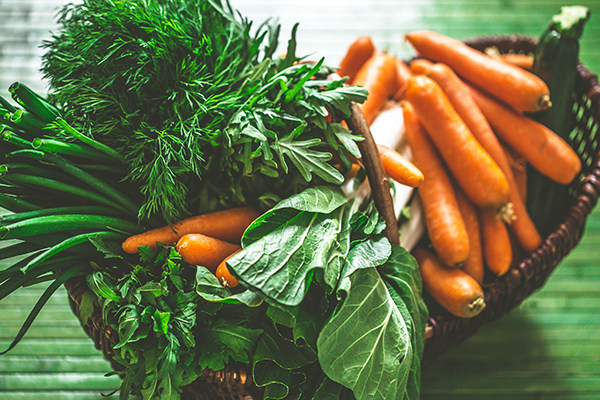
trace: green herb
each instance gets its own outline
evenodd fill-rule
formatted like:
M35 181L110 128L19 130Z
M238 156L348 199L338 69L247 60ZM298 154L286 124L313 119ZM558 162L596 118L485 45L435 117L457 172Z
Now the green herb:
M51 85L51 100L59 105L79 131L95 138L121 154L129 167L127 178L138 185L145 199L139 211L140 219L158 214L171 223L192 211L196 213L242 204L266 207L274 204L261 204L258 199L270 197L284 198L307 187L314 174L324 182L341 184L343 176L328 163L332 156L322 148L323 131L334 133L335 140L327 140L339 152L357 154L355 142L359 138L339 129L331 130L324 121L325 109L348 116L350 101L363 102L367 95L363 88L342 87L342 82L310 81L331 72L320 60L317 64L296 64L294 28L286 59L272 59L280 27L264 23L251 35L251 23L235 14L229 5L218 2L182 0L168 2L144 0L115 2L102 0L67 6L61 13L62 30L47 42L43 70ZM220 198L218 204L189 196L196 192L205 193L204 197ZM282 182L282 175L290 175Z

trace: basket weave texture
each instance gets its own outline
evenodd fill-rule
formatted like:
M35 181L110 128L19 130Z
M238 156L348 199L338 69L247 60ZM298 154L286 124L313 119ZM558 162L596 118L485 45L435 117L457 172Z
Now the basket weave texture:
M533 292L542 286L558 264L578 243L583 233L586 219L597 202L600 192L600 157L599 153L600 87L597 76L579 63L575 95L574 124L571 143L581 158L583 167L580 177L569 187L572 202L562 221L551 234L547 236L538 249L531 254L527 255L508 272L484 287L486 307L478 316L468 319L457 318L441 310L430 313L422 365L429 364L446 351L467 339L484 325L501 317L516 307ZM208 400L221 399L251 400L260 397L260 390L253 385L251 376L243 365L228 365L224 371L207 371L193 383L183 388L182 399ZM100 310L96 310L83 328L116 371L123 370L122 366L114 361L112 348L118 341L118 335L104 324ZM537 40L523 36L497 36L466 41L469 45L482 51L489 47L495 47L502 53L514 52L531 53L535 48ZM83 295L88 289L84 278L78 277L65 282L74 314L79 315L79 305Z

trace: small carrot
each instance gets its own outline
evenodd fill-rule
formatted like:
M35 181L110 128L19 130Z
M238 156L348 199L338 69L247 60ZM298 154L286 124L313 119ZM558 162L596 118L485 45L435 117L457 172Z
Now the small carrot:
M394 57L379 51L375 51L371 58L360 68L352 84L364 87L368 92L368 96L364 103L360 105L362 111L368 124L372 123L376 116L382 108L398 90L398 76L396 62Z
M403 95L409 78L412 76L412 72L408 65L403 61L399 59L396 59L397 70L398 76L398 90L394 96L394 100L398 101L403 99Z
M415 165L423 172L424 179L419 188L419 193L423 207L427 229L433 246L439 256L446 265L454 267L461 266L467 259L469 255L469 239L466 227L458 205L452 183L444 166L415 111L410 103L404 101L403 105L407 139L412 152Z
M581 170L581 162L576 152L559 136L543 125L526 116L518 113L473 87L469 86L474 99L497 135L520 154L535 168L543 174L561 184L569 184Z
M492 211L482 209L479 213L481 227L484 259L489 270L498 276L505 274L510 269L513 259L512 244L506 224Z
M444 91L453 107L465 123L475 138L498 165L504 174L509 186L509 200L512 205L512 215L503 210L503 217L510 223L521 244L526 251L531 252L538 247L542 239L526 208L526 206L519 193L519 189L515 180L512 169L503 147L470 93L469 89L455 73L445 64L437 63L432 65L423 73L437 82Z
M339 66L338 75L341 77L348 77L348 84L352 83L357 73L364 63L372 56L375 51L375 47L371 38L367 36L359 36L348 48L346 53L340 62Z
M140 234L129 237L122 244L123 250L131 254L139 253L138 247L147 245L151 248L156 248L156 243L161 242L169 245L174 243L185 234L192 233L200 233L212 237L234 243L239 242L243 233L246 229L260 214L254 209L247 207L239 207L200 215L188 218L176 223L172 226L166 226L144 232Z
M185 235L179 239L176 245L176 250L185 262L190 264L203 266L214 272L220 263L228 256L240 249L240 245L234 244L207 236L202 234L191 233Z
M506 53L502 54L499 54L496 58L504 62L518 67L528 71L531 71L533 64L534 59L530 54L514 53Z
M407 100L411 103L429 135L436 146L449 169L467 196L478 206L497 210L508 204L510 193L509 187L506 177L498 165L475 138L458 114L438 84L430 78L423 75L415 75L409 81L406 94Z
M478 213L476 208L464 194L460 188L455 186L455 190L458 203L468 233L470 248L469 256L462 267L462 269L474 278L479 284L483 284L484 274L484 263L483 259L481 233Z
M423 75L425 74L434 63L426 59L420 58L418 58L412 61L411 60L410 66L411 70L414 74Z
M423 182L424 178L423 173L411 162L399 153L383 145L377 144L378 149L385 173L394 180L400 184L412 187L418 187Z
M463 318L470 318L479 314L486 307L483 291L480 284L472 277L461 269L457 269L449 268L441 263L439 259L432 253L427 250L420 248L415 248L412 253L418 264L423 283L424 290L428 292L433 298L437 302L449 312L454 315Z
M544 110L551 106L549 91L547 85L537 76L527 71L488 56L484 53L474 49L459 41L441 34L430 31L415 31L407 34L406 38L416 50L419 55L437 62L441 62L451 67L458 75L506 102L518 110L528 112L535 112Z
M226 257L218 266L215 272L215 275L224 287L233 288L239 285L239 281L232 275L228 268L226 264L228 260L240 251L242 249L238 249L233 253Z

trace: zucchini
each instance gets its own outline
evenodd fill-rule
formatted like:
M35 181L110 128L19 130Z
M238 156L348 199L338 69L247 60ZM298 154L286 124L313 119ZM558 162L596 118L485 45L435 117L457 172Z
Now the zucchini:
M535 50L532 72L542 78L548 86L552 103L552 107L544 111L529 115L534 119L543 124L570 143L570 135L575 125L574 105L575 101L575 85L579 55L579 40L582 35L584 26L590 15L589 8L580 6L567 6L561 8L561 12L553 17L547 29L541 36ZM567 210L569 202L569 195L568 186L559 184L542 175L532 167L528 165L527 207L533 220L543 237L547 236L563 218Z

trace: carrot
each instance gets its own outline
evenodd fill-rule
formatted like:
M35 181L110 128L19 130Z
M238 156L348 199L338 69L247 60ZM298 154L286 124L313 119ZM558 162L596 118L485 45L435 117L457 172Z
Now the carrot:
M433 64L434 63L426 59L420 58L412 61L411 61L410 65L411 71L415 74L423 75Z
M422 279L424 289L443 307L449 312L454 315L463 318L469 318L477 315L486 307L483 291L480 284L472 277L461 269L453 269L443 265L435 255L427 250L420 248L415 248L412 253L418 264Z
M479 213L481 227L484 259L489 270L498 276L505 274L511 266L513 260L512 249L512 244L506 224L502 220L498 218L494 212L482 209Z
M200 233L212 237L234 243L239 242L244 231L260 214L254 209L247 207L240 207L201 215L188 218L176 223L172 226L166 226L144 232L140 234L129 237L122 244L123 250L131 254L139 253L138 247L147 245L151 248L156 248L156 243L161 242L169 245L174 243L185 234L192 233Z
M544 110L551 106L549 91L547 86L542 79L527 71L488 56L482 52L478 51L455 39L430 31L417 31L406 34L406 38L421 56L435 61L444 63L451 67L458 75L506 102L518 110L528 112L535 112Z
M403 99L403 95L409 78L412 76L412 72L408 65L403 61L399 59L396 59L397 70L398 78L398 90L394 96L394 100L398 101Z
M496 57L500 60L504 62L518 67L528 71L531 71L533 65L533 61L534 61L532 56L528 54L516 53L503 53L505 54L500 54Z
M459 208L463 217L469 238L470 250L468 258L462 267L462 269L470 275L480 284L482 284L484 277L484 264L483 260L481 235L479 219L476 207L471 202L464 194L460 188L455 187L455 190Z
M370 37L366 36L359 36L348 48L346 53L340 62L339 66L338 75L341 77L349 77L347 83L352 83L357 73L364 63L372 56L375 51L375 47Z
M360 105L362 111L368 124L371 124L381 109L398 90L398 76L395 58L380 51L375 51L374 55L360 68L352 84L364 87L368 92L368 96L364 103Z
M431 242L438 255L446 265L453 267L461 266L467 259L469 255L469 239L466 227L458 205L452 183L444 166L415 111L410 103L404 101L403 105L407 139L412 152L415 165L423 172L424 179L419 188L419 192L425 216L425 221Z
M203 266L214 272L219 264L228 256L234 252L240 249L239 245L230 243L222 240L217 239L201 234L193 233L189 233L180 238L176 245L176 249L183 260L190 264Z
M478 142L455 110L445 94L437 83L428 77L421 75L411 77L407 89L406 98L411 103L429 135L432 139L449 169L465 193L476 205L486 208L500 209L508 203L510 194L508 182L504 174L493 159Z
M226 257L218 266L215 272L215 275L224 287L233 288L239 285L239 281L231 274L226 264L227 261L242 249L238 249L238 250Z
M465 123L475 138L498 165L503 172L509 186L509 200L512 205L512 216L503 210L505 220L510 223L522 246L527 252L531 252L539 246L542 239L535 225L531 219L521 196L510 165L503 147L483 114L470 94L469 89L454 72L445 64L437 63L430 66L424 73L438 83L448 98L453 107Z
M520 155L515 151L504 144L502 146L510 165L519 194L524 204L526 204L527 196L527 161Z
M478 90L470 85L472 96L496 133L511 147L524 157L529 163L541 173L561 184L569 184L581 170L581 162L576 152L559 136L543 125L532 119L518 113Z
M400 184L412 187L418 187L423 182L424 178L423 173L411 162L399 153L383 145L377 144L377 145L385 173L390 177Z

